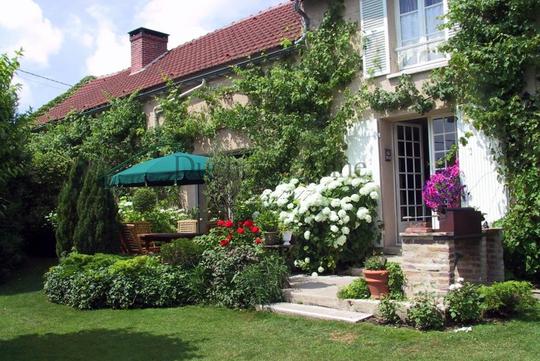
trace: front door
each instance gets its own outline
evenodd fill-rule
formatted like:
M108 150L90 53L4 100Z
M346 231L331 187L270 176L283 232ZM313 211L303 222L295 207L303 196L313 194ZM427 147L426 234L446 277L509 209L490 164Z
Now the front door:
M422 197L422 191L424 179L424 146L423 141L422 126L419 124L405 123L402 122L394 124L394 135L395 151L396 157L394 157L396 194L396 207L398 222L398 233L403 232L411 222L424 220L427 214L426 209ZM399 235L396 238L398 244L402 244Z

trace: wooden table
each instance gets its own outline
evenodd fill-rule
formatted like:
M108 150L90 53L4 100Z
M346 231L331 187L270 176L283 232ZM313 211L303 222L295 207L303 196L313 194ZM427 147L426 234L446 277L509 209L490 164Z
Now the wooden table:
M138 236L147 248L152 242L160 244L161 243L167 243L172 241L176 239L183 238L192 239L201 234L195 233L142 233Z

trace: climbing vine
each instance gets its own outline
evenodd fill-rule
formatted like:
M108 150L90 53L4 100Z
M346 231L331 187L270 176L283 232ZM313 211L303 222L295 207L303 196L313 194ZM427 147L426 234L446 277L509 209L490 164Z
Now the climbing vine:
M372 109L379 112L401 110L408 110L423 114L431 110L437 100L458 104L475 128L498 141L499 148L494 155L497 161L499 174L506 184L510 194L510 205L506 216L500 224L504 225L507 265L519 275L538 276L540 269L540 148L540 96L535 90L536 70L540 63L540 36L536 19L540 9L540 0L455 0L450 2L445 27L458 30L440 50L451 55L448 66L433 71L430 80L424 83L421 92L416 88L410 76L402 76L394 91L388 91L378 88L369 92L364 86L363 93Z
M435 73L440 85L451 84L455 97L474 126L499 141L500 149L495 155L499 166L499 172L506 182L510 195L510 206L503 222L508 265L520 275L538 276L540 269L540 149L540 97L534 88L537 68L540 64L540 35L536 21L540 8L540 0L455 0L449 3L448 26L460 29L442 50L451 54L448 66Z
M182 119L183 127L195 127L200 135L212 135L222 127L240 131L249 138L250 148L246 158L246 179L245 188L255 193L276 185L284 178L294 176L304 181L313 181L341 167L345 161L344 151L346 147L344 135L348 123L354 115L358 102L344 90L360 70L360 52L355 48L353 39L356 35L356 24L346 22L342 18L343 2L337 1L332 3L319 28L308 33L304 44L298 47L297 51L279 63L252 65L246 68L236 69L230 86L217 89L206 88L196 96L205 101L205 111L186 114L184 106L178 109L171 107L166 119ZM246 96L249 102L243 103L231 101L233 94ZM164 110L169 104L170 97L162 101ZM335 102L339 98L345 102Z

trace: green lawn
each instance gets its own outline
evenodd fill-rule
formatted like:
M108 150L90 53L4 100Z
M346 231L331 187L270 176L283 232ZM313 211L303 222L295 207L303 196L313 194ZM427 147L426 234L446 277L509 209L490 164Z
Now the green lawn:
M97 360L102 361L143 360L147 361L182 360L399 360L540 360L540 308L526 319L474 327L472 333L435 332L423 333L408 329L398 329L367 324L352 325L340 323L316 321L248 311L236 311L211 307L189 307L170 309L76 311L68 307L48 303L41 290L41 275L49 264L39 260L0 288L0 359L8 361L25 360Z

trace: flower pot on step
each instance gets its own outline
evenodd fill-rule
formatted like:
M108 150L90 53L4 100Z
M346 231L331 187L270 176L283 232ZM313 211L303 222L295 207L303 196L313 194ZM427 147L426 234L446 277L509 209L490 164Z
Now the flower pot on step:
M483 218L481 213L473 208L469 207L464 207L460 208L447 208L444 213L440 212L438 216L439 220L439 232L452 232L455 236L470 235L477 235L482 233L482 228L481 224Z
M363 273L369 289L372 298L381 299L385 295L389 293L388 282L388 278L389 272L386 270L364 270Z

